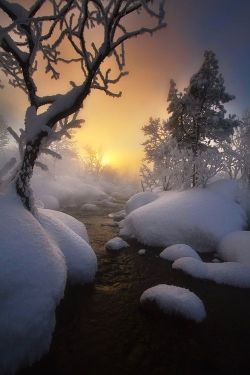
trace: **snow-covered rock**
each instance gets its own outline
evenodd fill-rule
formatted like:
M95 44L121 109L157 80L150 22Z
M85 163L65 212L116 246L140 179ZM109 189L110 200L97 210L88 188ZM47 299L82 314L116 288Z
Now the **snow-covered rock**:
M75 218L69 215L64 213L64 212L47 209L39 209L40 211L45 213L47 216L54 217L58 219L71 229L71 230L77 234L87 242L89 243L89 239L87 231L85 225L81 222Z
M171 285L160 284L144 291L140 298L140 303L145 309L154 310L155 308L163 313L180 316L187 319L197 321L195 322L200 322L205 319L206 315L205 307L199 297L192 292L187 289L178 287Z
M135 238L142 243L151 246L165 247L173 244L184 243L189 245L200 251L213 251L218 242L226 235L231 232L243 229L246 225L246 216L240 205L236 203L234 199L220 194L209 189L192 189L192 190L177 192L163 192L160 197L149 203L131 212L120 224L120 233L123 237L130 238Z
M162 259L170 261L174 261L180 258L185 257L189 257L197 259L201 259L200 257L195 250L191 247L187 245L183 244L176 244L171 246L170 246L163 250L159 255Z
M224 284L244 288L250 288L250 267L236 262L212 263L206 263L200 260L188 257L184 257L177 260L173 263L172 268L180 270L192 276L197 278L210 280L215 282L218 284Z
M140 249L138 252L139 255L145 255L146 253L146 249Z
M40 359L49 349L55 324L55 309L61 298L63 297L66 279L66 267L64 257L55 242L50 239L42 226L22 205L19 198L13 193L0 195L0 212L1 216L0 225L0 323L0 373L9 373L23 366L28 365Z
M38 219L49 235L52 240L58 245L65 257L68 273L68 278L71 283L91 283L94 279L97 268L97 261L95 253L87 242L61 221L62 220L46 210L40 210L38 214Z
M126 215L125 210L121 210L119 211L114 213L110 213L108 216L114 220L117 221L119 221L125 218Z
M87 204L83 204L81 208L84 212L84 210L87 211L97 211L98 209L97 205L96 204L86 203Z
M121 238L119 237L114 237L114 238L108 241L105 245L106 250L111 251L118 251L123 249L129 247L129 244Z
M128 200L125 206L125 210L126 214L128 214L140 207L152 202L158 198L158 194L153 192L147 191L145 192L141 192L134 195Z
M250 231L237 231L229 234L223 238L219 244L218 251L219 255L223 260L228 261L236 261L250 266Z

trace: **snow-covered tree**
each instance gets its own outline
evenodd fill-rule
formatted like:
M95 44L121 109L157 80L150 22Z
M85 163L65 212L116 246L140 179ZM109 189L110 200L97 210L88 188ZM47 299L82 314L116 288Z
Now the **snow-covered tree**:
M223 157L224 171L228 174L230 178L235 179L239 179L246 185L250 188L250 111L248 108L245 112L241 120L238 124L238 127L234 130L234 134L230 138L229 142L223 142L221 146L223 151Z
M174 137L172 137L166 126L166 123L158 119L149 118L149 123L142 127L146 139L143 144L145 156L140 171L143 189L147 189L151 190L156 187L159 187L163 190L179 189L191 186L190 185L190 180L192 173L191 161L193 157L192 152L186 148L179 147L178 143Z
M170 115L167 125L171 134L177 141L181 147L187 147L191 149L194 157L193 170L193 186L197 186L198 178L196 167L197 163L195 159L198 158L199 152L207 149L214 144L229 138L233 133L233 128L239 124L234 116L230 116L226 117L226 111L224 105L235 98L226 92L223 78L219 71L218 61L213 51L205 51L204 56L204 60L200 69L191 78L188 86L182 94L177 91L175 82L171 80L168 99L169 103L168 112Z
M88 175L96 177L99 177L104 168L104 161L103 163L104 157L104 153L102 149L103 148L95 149L89 145L84 146L84 156L80 159L82 159L82 163L85 171Z
M8 132L6 123L3 117L0 114L0 152L8 145L9 141L9 134Z
M52 139L60 139L71 128L79 127L82 122L73 115L82 107L84 101L92 89L102 90L108 95L118 97L122 94L112 91L111 86L115 84L128 73L124 71L125 63L125 42L129 39L145 33L151 34L165 26L164 0L70 0L66 1L58 0L40 0L32 1L30 7L5 0L0 0L0 9L10 21L0 28L0 61L1 69L9 79L10 84L21 89L27 95L29 102L25 118L25 127L19 135L12 129L11 133L20 144L21 163L16 173L15 181L16 191L21 198L26 208L32 209L30 181L37 158L42 149L46 150ZM39 82L37 78L45 64L45 71L54 80L62 79L60 68L62 64L71 64L81 69L79 77L80 84L70 81L69 86L65 92L61 91L55 94L42 95L39 89ZM102 62L108 62L112 56L117 66L117 75L112 76L110 67ZM133 14L141 15L143 25L138 26L135 20L130 21Z

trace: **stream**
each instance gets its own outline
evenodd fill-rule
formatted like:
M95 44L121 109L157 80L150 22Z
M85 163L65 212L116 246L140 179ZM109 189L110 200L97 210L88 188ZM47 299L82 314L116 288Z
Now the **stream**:
M106 252L104 246L106 242L117 234L117 228L113 226L113 220L109 218L106 211L83 214L80 210L71 209L66 212L84 222L87 227L92 246L98 256L98 271L94 286L67 286L64 298L57 310L57 323L49 353L39 362L31 367L20 372L21 375L36 374L74 375L125 374L191 374L237 374L250 373L250 291L237 288L218 285L212 282L193 279L179 271L171 269L171 264L157 257L161 249L147 249L146 255L138 256L138 250L143 247L132 241L130 248L114 254ZM174 317L158 315L142 311L138 303L143 290L160 283L166 283L188 288L199 296L204 302L208 315L206 320L199 324Z

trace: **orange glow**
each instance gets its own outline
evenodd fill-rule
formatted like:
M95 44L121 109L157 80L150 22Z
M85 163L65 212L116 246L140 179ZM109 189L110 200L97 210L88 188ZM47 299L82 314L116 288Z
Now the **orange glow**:
M86 120L83 127L76 131L76 147L79 154L87 144L96 150L101 148L104 152L106 159L106 163L112 167L137 174L143 154L142 143L144 139L141 129L151 116L156 117L166 118L167 96L169 81L172 77L176 78L178 85L186 80L190 74L190 69L183 69L182 56L188 52L183 35L179 35L178 25L173 24L150 37L149 35L130 40L126 45L126 68L129 72L129 76L123 78L121 82L112 88L115 92L123 91L123 96L117 100L99 91L92 91L85 102L80 116ZM41 73L44 68L41 63L37 77L39 94L60 93L70 88L69 81L73 80L78 84L83 78L78 69L66 64L61 70L61 79L57 81L51 81L49 76ZM27 100L20 90L8 88L0 91L3 111L9 123L18 129L22 126ZM11 101L15 96L15 104ZM182 44L178 41L182 38ZM190 59L193 57L191 52ZM190 49L190 42L188 48Z

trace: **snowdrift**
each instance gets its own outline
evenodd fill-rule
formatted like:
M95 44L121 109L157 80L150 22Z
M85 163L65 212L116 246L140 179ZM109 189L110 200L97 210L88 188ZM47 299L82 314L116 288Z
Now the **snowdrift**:
M13 194L0 195L0 208L1 212L0 231L1 242L0 247L0 283L1 287L0 300L0 373L6 371L11 372L24 365L28 365L39 359L49 348L55 324L55 308L63 296L66 279L66 266L64 257L55 242L51 241L46 232L39 223L28 211L24 209L19 199Z
M250 266L250 231L238 231L229 234L223 238L219 245L219 249L218 251L219 255L223 260L242 263L246 265Z
M144 205L131 212L120 224L120 235L129 238L135 238L143 244L151 246L166 247L170 245L183 243L191 246L201 252L214 251L215 247L222 238L229 233L234 231L241 230L246 226L246 214L236 199L234 191L229 183L230 189L221 182L221 186L205 189L194 189L186 191L174 192L165 192L152 202Z
M71 283L78 283L80 284L91 283L94 279L97 268L97 261L95 253L87 242L66 225L51 211L47 214L47 210L41 210L40 208L38 215L38 220L46 231L51 239L57 244L64 255L67 267L68 274L68 278Z
M0 373L8 373L13 372L40 359L49 349L53 331L55 326L55 311L56 307L63 296L67 277L70 282L89 283L93 281L97 267L97 263L95 254L87 242L88 238L85 226L72 217L61 212L43 209L39 209L36 217L26 210L15 193L0 194L0 210L1 214L0 227L0 283L1 287L0 298Z

